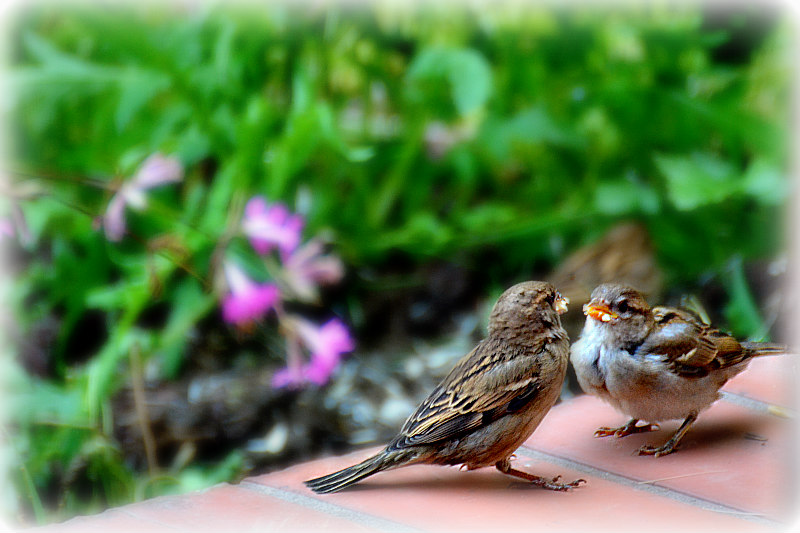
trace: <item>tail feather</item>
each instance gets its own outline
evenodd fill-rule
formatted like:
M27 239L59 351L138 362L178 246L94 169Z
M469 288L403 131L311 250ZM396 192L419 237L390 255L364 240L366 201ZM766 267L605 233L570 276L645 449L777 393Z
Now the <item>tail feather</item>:
M382 452L357 464L324 476L306 481L303 483L316 493L323 494L335 492L353 484L365 478L390 467L392 463L386 461L386 455Z
M785 345L776 343L760 342L741 342L741 346L745 349L749 356L753 357L762 356L783 354L787 353L788 347Z

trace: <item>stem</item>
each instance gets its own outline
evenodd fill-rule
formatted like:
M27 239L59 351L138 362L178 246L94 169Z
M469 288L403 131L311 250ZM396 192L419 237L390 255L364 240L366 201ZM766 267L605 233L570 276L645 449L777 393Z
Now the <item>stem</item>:
M154 476L159 470L157 460L155 440L150 425L149 415L146 402L143 374L139 347L138 342L132 347L130 361L131 365L133 393L136 414L140 426L148 467L148 472L150 476Z
M287 367L289 368L290 374L294 377L302 377L302 362L300 346L296 333L297 332L292 331L287 334L286 340L287 344Z
M37 523L44 524L46 519L44 508L34 482L27 468L24 463L20 465L20 469L28 497L31 503Z
M19 467L26 493L30 501L37 524L44 524L46 520L46 513L34 481L30 473L25 464L25 460L21 460ZM0 431L3 435L6 442L10 443L16 453L16 456L21 458L24 454L20 452L18 445L13 439L5 427L0 426Z

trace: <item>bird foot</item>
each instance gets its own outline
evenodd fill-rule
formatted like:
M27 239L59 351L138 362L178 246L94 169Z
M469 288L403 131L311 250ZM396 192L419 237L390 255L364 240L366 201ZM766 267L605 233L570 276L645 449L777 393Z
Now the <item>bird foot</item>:
M657 458L674 452L678 448L673 442L669 441L662 446L654 447L656 446L645 445L639 448L636 455L652 455Z
M679 444L691 426L697 418L697 413L690 413L684 421L676 433L664 444L658 447L647 445L641 447L638 451L638 455L654 455L656 458L673 453L677 449Z
M536 486L550 490L563 492L575 488L579 487L581 483L586 483L585 479L580 479L567 483L558 483L561 476L557 476L551 479L546 478L515 469L511 467L507 460L496 464L497 469L506 474L523 479Z
M580 479L567 483L559 483L558 480L562 477L559 475L549 480L539 476L533 476L534 479L530 480L533 485L550 490L563 492L579 487L581 483L586 483L586 480Z
M660 430L660 426L657 424L647 424L640 426L636 426L636 419L622 426L617 428L605 427L599 427L594 433L594 437L601 437L614 436L618 438L624 437L633 434Z

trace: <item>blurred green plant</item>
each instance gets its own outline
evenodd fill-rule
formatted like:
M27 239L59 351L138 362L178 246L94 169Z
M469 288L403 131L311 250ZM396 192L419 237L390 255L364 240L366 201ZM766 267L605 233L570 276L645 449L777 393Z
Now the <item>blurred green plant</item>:
M45 522L55 502L63 517L163 491L201 486L232 477L243 465L235 452L219 466L184 465L168 473L173 482L154 480L125 464L112 437L111 397L127 378L133 349L164 379L177 378L186 359L191 331L218 306L211 274L222 244L236 231L245 200L259 194L294 207L313 233L326 233L350 269L378 268L398 253L419 264L431 258L493 257L483 268L498 283L554 263L573 247L592 240L620 218L636 218L647 226L669 281L689 285L701 275L721 275L731 298L726 315L738 334L763 335L763 326L738 261L775 255L782 243L782 213L788 193L789 24L776 17L754 33L693 7L590 8L574 12L512 2L473 8L376 5L298 9L276 4L261 9L190 4L168 8L30 7L15 20L9 40L12 60L5 80L11 149L5 207L10 217L3 244L19 265L5 300L17 319L12 335L17 352L37 353L30 340L46 334L48 319L58 319L39 378L18 369L8 374L13 478L20 496L17 508ZM182 183L149 191L147 209L126 213L127 238L110 243L103 234L102 218L111 200L146 157L157 152L175 154L185 171ZM740 39L745 49L727 47Z

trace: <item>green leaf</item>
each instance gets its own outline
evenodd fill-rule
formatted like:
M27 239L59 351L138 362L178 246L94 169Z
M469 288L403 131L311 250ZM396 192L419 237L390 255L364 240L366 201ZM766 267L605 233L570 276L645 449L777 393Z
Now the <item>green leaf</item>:
M533 106L522 110L507 119L488 119L484 124L480 134L481 143L485 146L495 159L503 161L512 157L516 150L525 151L534 145L544 143L576 149L582 149L586 144L585 139L579 134L563 124L558 123L548 111L541 106Z
M660 208L659 197L653 188L648 185L622 179L599 183L595 191L595 209L600 213L613 216L641 213L648 214L656 214Z
M108 341L90 363L87 369L87 381L85 389L84 405L89 417L90 423L95 424L99 421L99 417L104 403L110 400L111 395L120 383L120 375L128 375L119 373L121 361L126 360L134 346L144 352L149 352L153 344L153 334L130 327L130 321L126 318L134 313L128 313L110 336Z
M468 210L461 216L461 223L466 233L471 234L482 233L487 228L492 227L497 228L506 226L519 218L519 212L506 204L493 202L484 204Z
M789 179L779 168L762 158L757 158L749 166L744 176L742 186L743 190L748 194L754 197L761 203L765 205L779 205L786 201L789 191Z
M184 131L181 134L177 141L176 152L180 159L188 165L193 164L205 157L211 151L212 143L207 133L198 125L193 123Z
M673 204L680 210L691 210L705 205L718 203L727 198L738 190L739 185L736 179L735 169L730 163L710 154L694 153L690 157L655 155L656 166L666 178L669 197Z
M223 460L210 467L199 465L189 467L183 470L178 477L179 486L181 492L186 492L199 490L231 479L241 472L245 465L243 453L238 450L234 450L227 455Z
M767 331L757 304L750 291L744 272L741 256L736 256L723 273L722 278L730 298L724 309L724 314L729 323L732 332L737 336L747 337L756 340L762 340Z
M465 115L484 106L491 93L492 87L492 80L491 71L488 63L483 56L473 50L465 50L452 53L449 60L448 75L451 84L453 97L456 107L461 115Z
M426 255L431 255L436 253L452 241L453 235L449 227L429 212L421 212L415 214L403 227L393 232L389 232L381 242L375 244L386 250L396 247L401 248L413 247L419 250Z
M138 69L128 69L119 81L119 101L115 114L115 124L118 132L122 131L130 122L133 117L149 102L157 95L169 87L170 81L166 76L142 71Z
M87 308L95 308L110 311L127 309L139 305L149 294L150 290L146 279L140 279L138 280L130 280L111 285L103 285L88 292L86 297L85 304Z
M32 66L21 67L13 71L12 84L22 96L26 96L32 88L48 91L60 96L70 90L91 94L100 89L116 86L124 73L121 68L93 63L61 51L50 42L32 32L26 32L23 36L23 43L26 50L39 63Z
M184 280L175 290L171 297L173 307L166 325L159 335L160 340L159 351L161 355L163 374L170 379L175 378L182 362L186 345L193 327L217 303L214 296L204 292L195 280Z
M457 111L462 116L477 110L485 105L492 92L492 73L488 61L477 51L470 49L431 47L423 50L412 62L407 71L406 78L411 86L412 94L420 96L425 94L427 84L444 81L449 87L450 96Z
M63 52L47 40L32 32L26 32L23 36L23 41L26 51L36 60L47 68L47 72L50 76L61 75L71 81L93 81L112 81L108 70Z

